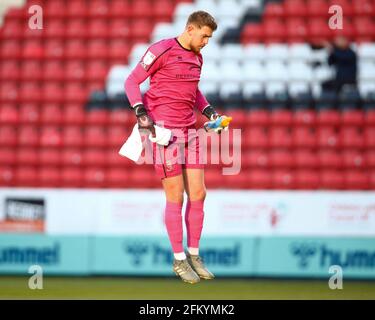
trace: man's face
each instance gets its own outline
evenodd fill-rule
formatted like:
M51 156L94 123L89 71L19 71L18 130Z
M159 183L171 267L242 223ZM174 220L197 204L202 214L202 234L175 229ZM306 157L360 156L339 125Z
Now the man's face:
M190 46L193 52L198 53L199 53L202 48L206 45L207 45L209 40L212 36L213 32L211 28L207 26L204 26L200 28L197 26L192 24L188 26L188 32L190 36Z

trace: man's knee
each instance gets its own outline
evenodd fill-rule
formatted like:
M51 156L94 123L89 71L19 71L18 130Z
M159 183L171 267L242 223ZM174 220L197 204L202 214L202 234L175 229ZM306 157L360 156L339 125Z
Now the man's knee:
M179 203L181 203L183 202L184 190L184 186L181 184L175 184L173 185L168 185L165 189L167 200L168 201Z
M204 201L206 197L206 189L202 187L195 190L191 190L188 192L188 196L191 201Z

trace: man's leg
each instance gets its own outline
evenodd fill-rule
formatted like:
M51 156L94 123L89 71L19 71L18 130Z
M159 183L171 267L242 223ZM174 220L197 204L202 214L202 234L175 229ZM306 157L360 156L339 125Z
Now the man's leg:
M185 189L188 196L188 199L186 207L185 220L187 232L187 236L188 248L190 254L199 255L199 242L203 226L204 214L204 202L206 195L206 190L204 182L204 169L194 169L188 168L183 170L184 182Z
M188 198L185 215L185 220L187 232L188 250L188 260L190 264L199 276L204 279L213 279L214 275L206 268L201 257L199 255L199 244L203 227L204 213L204 202L206 195L206 188L204 182L204 170L199 168L188 168L183 170L185 188Z
M165 222L168 234L172 247L174 255L173 271L184 281L193 284L200 281L199 277L192 268L188 262L183 247L183 235L182 216L181 214L183 202L184 188L184 183L182 174L179 175L162 179L163 187L166 195L166 199Z
M185 257L186 259L183 247L183 236L182 217L181 213L183 204L184 184L183 180L183 176L181 174L179 175L162 179L162 183L165 193L166 197L165 222L168 234L172 247L175 257L179 260L183 260Z

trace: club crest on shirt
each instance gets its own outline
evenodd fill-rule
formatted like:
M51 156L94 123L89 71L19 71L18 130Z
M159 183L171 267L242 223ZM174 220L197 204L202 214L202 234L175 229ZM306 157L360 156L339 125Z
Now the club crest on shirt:
M155 59L156 57L152 52L148 51L143 58L141 62L141 66L142 65L144 69L147 69Z

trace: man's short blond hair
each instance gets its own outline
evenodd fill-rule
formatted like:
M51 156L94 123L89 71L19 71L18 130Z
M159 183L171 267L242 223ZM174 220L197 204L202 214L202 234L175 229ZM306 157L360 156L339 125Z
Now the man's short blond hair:
M205 26L209 27L214 32L217 28L217 24L214 18L208 13L204 11L197 11L192 13L189 17L186 25L193 24L201 28Z

